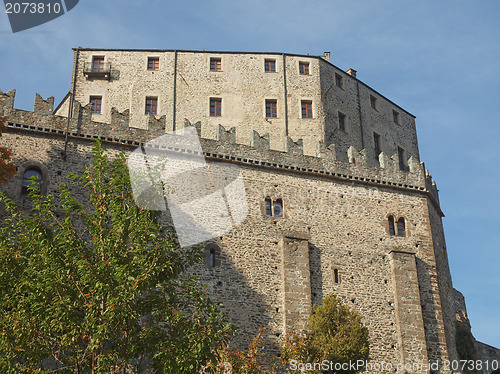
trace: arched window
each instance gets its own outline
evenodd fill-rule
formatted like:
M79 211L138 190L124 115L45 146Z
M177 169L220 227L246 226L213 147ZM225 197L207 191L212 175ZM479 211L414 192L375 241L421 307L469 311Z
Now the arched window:
M215 249L211 248L209 254L209 266L211 267L215 267L215 258L216 254L215 253Z
M277 199L274 203L274 216L277 217L282 217L283 206L282 199Z
M389 234L391 235L395 235L395 221L393 216L389 216L388 218L389 230Z
M31 183L31 182L30 178L35 177L36 177L38 185L38 189L41 190L42 184L42 175L39 169L33 167L28 169L24 172L23 177L21 192L22 195L27 195L29 191L28 192L28 188Z
M407 236L406 235L405 228L405 220L402 216L398 221L398 236L403 237Z
M270 197L266 197L265 200L265 216L272 216L272 204L271 199Z

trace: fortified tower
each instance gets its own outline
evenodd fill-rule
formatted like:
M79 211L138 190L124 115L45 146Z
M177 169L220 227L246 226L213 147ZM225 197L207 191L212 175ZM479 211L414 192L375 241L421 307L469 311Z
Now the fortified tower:
M242 173L249 213L244 221L229 232L204 243L207 259L193 270L209 287L211 297L227 312L238 329L234 343L245 346L264 326L272 352L285 332L304 330L311 306L333 292L359 313L369 330L372 360L393 363L423 363L458 359L455 338L456 295L452 287L437 187L419 157L414 116L357 79L353 68L345 72L329 62L329 52L321 56L261 53L157 50L117 50L76 48L71 91L54 111L52 98L45 101L37 95L33 112L13 109L14 91L0 94L0 113L9 117L9 128L4 140L14 151L18 174L7 187L7 192L23 201L23 172L36 169L41 174L45 190L53 190L64 178L66 171L82 168L90 158L91 141L98 137L111 152L130 151L163 134L193 125L198 132L204 157L208 163L223 162L237 165Z

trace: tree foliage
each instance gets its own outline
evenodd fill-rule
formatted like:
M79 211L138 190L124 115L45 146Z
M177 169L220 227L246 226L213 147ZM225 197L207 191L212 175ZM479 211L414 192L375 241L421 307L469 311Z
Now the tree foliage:
M308 342L311 362L319 362L326 360L336 363L345 363L351 361L364 360L368 360L369 354L368 329L364 327L361 321L361 317L347 306L342 304L340 299L333 295L328 295L323 301L321 306L314 306L309 319L309 332ZM354 371L336 371L339 373L354 373Z
M9 181L8 180L14 176L16 170L15 166L12 162L12 154L11 150L5 147L0 146L0 185L5 184ZM7 119L5 116L0 116L0 138L3 132L5 132Z
M0 303L0 373L48 373L55 369L62 373L123 373L127 372L198 373L204 365L216 358L216 352L221 345L226 344L232 328L195 279L183 276L184 271L201 259L201 248L180 249L174 233L160 224L158 211L141 210L134 204L123 153L110 162L100 145L95 143L93 163L80 175L71 175L71 184L61 186L56 196L39 194L35 181L28 189L34 205L30 215L19 211L14 202L1 195L0 200L6 205L7 217L0 228Z

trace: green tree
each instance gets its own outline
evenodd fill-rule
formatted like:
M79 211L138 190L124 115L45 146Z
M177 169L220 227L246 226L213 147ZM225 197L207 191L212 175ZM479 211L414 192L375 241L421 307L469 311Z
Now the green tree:
M15 166L12 162L12 154L11 150L5 147L0 147L0 185L5 184L9 181L8 180L14 176L16 170ZM0 116L0 138L3 132L5 132L7 119L5 116Z
M109 161L100 145L96 142L93 161L80 175L70 175L71 186L62 185L56 196L39 194L35 180L29 188L33 208L30 215L19 211L14 202L0 194L0 201L5 205L7 216L0 228L0 372L5 373L48 373L55 369L62 373L198 373L209 361L215 361L217 350L228 341L232 328L227 319L207 297L206 291L194 278L183 276L189 267L201 260L202 252L200 248L181 249L172 230L160 225L160 212L139 209L134 203L124 154Z
M361 360L368 360L369 354L368 329L364 327L361 321L361 317L347 306L342 304L340 299L333 295L330 295L323 299L322 306L314 306L309 319L309 334L307 343L309 347L310 358L311 362L319 362L326 360L336 363L346 363ZM328 371L332 373L354 373L357 371L347 370L340 371Z

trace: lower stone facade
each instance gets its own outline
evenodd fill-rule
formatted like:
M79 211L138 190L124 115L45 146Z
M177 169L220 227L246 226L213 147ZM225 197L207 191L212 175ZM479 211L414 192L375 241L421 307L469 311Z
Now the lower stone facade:
M234 144L224 128L218 141L200 139L207 163L229 162L239 167L243 178L249 214L242 223L229 232L206 243L207 259L192 269L209 287L210 295L230 317L238 329L233 344L242 347L248 344L262 327L266 328L266 340L270 352L278 353L280 339L289 331L304 331L312 304L320 304L323 298L333 293L358 312L369 331L370 355L373 362L390 363L394 369L399 364L424 364L423 368L409 372L429 373L428 362L458 359L454 339L455 305L435 185L428 180L422 165L413 166L409 172L390 170L392 161L386 161L387 169L363 165L362 153L350 152L351 163L340 163L327 157L313 158L294 151L295 144L291 144L287 153ZM82 123L79 129L72 122L67 142L65 133L54 126L60 119L41 118L28 112L11 110L7 114L10 128L2 137L2 144L12 149L19 174L3 190L23 202L20 192L23 167L35 163L44 167L43 178L47 193L53 193L68 173L82 169L91 160L91 146L96 123ZM135 142L143 143L148 137L146 133L136 134L136 128L129 138L124 130L121 139L103 138L104 145L112 155L123 150L127 154L136 148ZM283 203L281 215L266 214L266 198ZM390 217L402 220L404 226L390 229ZM257 136L256 141L266 141Z

